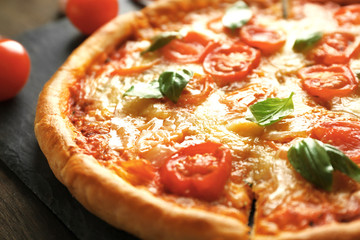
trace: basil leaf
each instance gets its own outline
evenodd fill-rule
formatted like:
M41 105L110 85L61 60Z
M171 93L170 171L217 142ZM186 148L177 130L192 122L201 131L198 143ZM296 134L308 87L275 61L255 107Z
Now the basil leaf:
M269 98L263 101L258 102L250 106L249 109L252 114L252 116L247 117L247 119L256 123L261 126L265 126L270 125L282 119L290 114L294 111L294 107L292 97L294 93L292 92L289 97L284 99L274 98Z
M323 143L314 139L309 138L301 141L297 143L290 148L288 152L288 157L289 161L297 172L303 177L310 182L316 186L327 191L331 191L333 179L332 176L333 170L334 170L331 164L330 158L325 149Z
M337 170L345 174L354 180L360 183L360 168L341 151L332 145L326 144L314 139L308 138L292 146L288 152L288 157L289 161L298 173L307 180L316 186L325 190L330 191L332 187L333 177L333 171Z
M176 32L165 32L155 37L152 43L149 47L149 48L142 52L141 54L145 54L145 53L154 51L159 49L163 47L168 44L172 40L180 37L180 34Z
M143 98L152 98L159 99L163 97L159 87L159 82L157 81L153 81L153 82L146 84L148 83L140 83L132 86L122 95L125 96L135 96Z
M296 52L301 52L309 50L311 48L322 38L323 34L322 32L315 32L306 36L296 39L296 40L293 46L293 50Z
M327 144L323 144L325 145L325 149L327 152L330 158L331 163L334 169L340 171L348 176L354 180L358 182L360 182L360 168L341 151L335 147L331 145Z
M241 1L237 2L233 6L228 9L222 19L222 22L224 26L229 28L233 30L237 28L239 28L243 26L250 20L253 15L252 11L251 10L245 2Z
M355 70L354 72L357 78L360 80L360 70Z
M172 102L176 103L178 100L182 91L193 76L193 72L192 72L188 70L184 69L180 71L174 71L176 72L170 71L164 72L160 75L159 80L160 90L163 95L169 98Z

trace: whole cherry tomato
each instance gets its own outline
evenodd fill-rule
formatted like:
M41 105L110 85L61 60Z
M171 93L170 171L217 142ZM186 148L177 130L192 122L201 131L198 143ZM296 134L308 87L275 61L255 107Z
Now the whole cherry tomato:
M180 150L169 158L166 162L160 169L160 179L166 190L172 193L184 196L196 197L204 200L211 201L217 199L223 193L224 187L231 173L231 155L230 150L226 148L221 144L210 142L204 142L206 143L194 144Z
M31 63L29 56L25 48L19 43L13 40L7 39L0 39L0 101L9 99L13 97L23 88L26 83L29 76Z
M239 81L245 77L255 68L259 65L261 55L259 51L245 44L238 42L231 44L224 44L214 49L207 54L204 59L203 64L204 71L208 73L214 77L217 81L223 84L226 84L230 82Z
M270 54L275 52L279 50L285 43L285 37L279 32L274 31L260 26L251 25L247 25L243 27L242 27L240 31L240 36L242 41L243 41L250 46L260 49L263 53L268 54Z
M66 6L66 14L69 19L81 32L87 35L91 34L100 27L118 15L118 0L68 0Z
M330 66L318 65L308 67L304 68L299 71L299 75L302 80L302 86L310 95L318 97L324 100L329 100L336 96L343 97L351 94L358 85L358 81L353 72L349 68L348 66L342 65L334 65Z
M338 148L342 151L352 160L356 163L360 165L360 122L350 121L334 121L330 122L323 122L318 125L312 129L311 136L321 141L332 145Z

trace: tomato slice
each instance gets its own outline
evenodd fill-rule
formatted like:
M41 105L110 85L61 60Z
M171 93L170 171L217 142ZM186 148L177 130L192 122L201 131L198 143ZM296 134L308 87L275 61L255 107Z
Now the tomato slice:
M263 53L268 54L274 53L275 52L282 48L285 43L286 40L284 36L278 32L264 28L264 27L253 25L247 25L243 27L242 27L240 31L240 36L242 41L251 46L260 49Z
M348 66L340 65L325 66L323 65L313 65L315 66L308 67L301 69L298 73L302 81L302 85L304 89L311 95L320 98L324 100L329 100L336 96L343 97L351 94L358 85L358 81L353 72L349 68Z
M168 44L162 48L162 52L165 58L171 61L182 63L192 63L201 62L205 53L214 46L212 41L206 36L196 32L189 32L186 36L180 39L174 39Z
M360 23L360 4L352 4L354 5L350 5L342 7L337 10L334 15L335 18L339 24L339 25L350 24L359 25Z
M257 83L258 84L252 84L243 88L231 92L225 95L224 99L221 101L228 105L231 109L235 109L238 111L246 111L249 106L261 100L263 100L271 96L274 92L270 89L262 85Z
M321 141L332 145L338 148L342 151L351 159L356 163L360 165L360 122L348 121L335 121L331 122L322 122L317 126L313 128L311 133L311 137L315 138Z
M261 56L260 51L242 43L237 42L230 45L228 44L224 44L214 49L206 55L203 63L203 67L204 71L212 75L216 80L220 81L220 83L225 84L232 82L241 80L245 77L255 68L259 65Z
M110 72L110 76L118 75L125 76L123 75L137 74L141 73L159 63L161 59L145 59L141 57L141 52L143 49L135 44L136 43L128 43L113 54L110 58L111 59L108 64L113 70ZM104 68L103 70L105 71L108 69Z
M166 162L160 169L160 181L163 183L166 190L172 193L184 196L195 197L205 200L210 201L214 200L220 197L223 192L224 187L231 173L231 154L229 149L224 148L222 144L210 142L204 142L206 143L194 144L186 147L180 150L169 158Z
M351 58L359 52L360 46L359 38L354 35L350 33L340 32L335 32L333 33L325 34L317 45L309 52L308 57L316 62L316 63L321 64L329 65L334 64L345 64L349 62Z
M202 75L195 73L193 77L189 82L186 87L182 92L177 103L177 104L186 105L198 105L204 101L205 101L213 89L213 80L211 76L207 75Z

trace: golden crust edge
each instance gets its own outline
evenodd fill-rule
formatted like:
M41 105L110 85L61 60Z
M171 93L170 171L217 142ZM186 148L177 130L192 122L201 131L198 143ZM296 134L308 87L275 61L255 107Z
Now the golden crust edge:
M283 232L278 235L274 236L255 235L250 239L257 240L340 240L338 239L345 240L355 240L360 239L360 220L355 221L347 223L335 223L303 230L298 232Z

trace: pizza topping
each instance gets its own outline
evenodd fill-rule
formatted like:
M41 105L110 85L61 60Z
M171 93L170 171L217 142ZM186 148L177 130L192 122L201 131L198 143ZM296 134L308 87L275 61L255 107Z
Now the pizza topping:
M213 89L213 80L211 76L207 75L202 75L195 73L193 77L182 92L178 100L178 104L191 105L198 105L204 101L206 100L206 99L210 94Z
M296 52L304 52L311 49L316 43L320 41L323 35L323 33L321 32L314 32L312 33L311 33L306 36L301 37L296 39L293 46L293 50Z
M335 97L343 97L348 95L352 93L357 86L358 81L351 70L347 66L339 65L328 66L320 65L313 65L315 66L308 67L301 69L298 73L302 81L302 86L309 94L313 96L318 97L324 100L329 100Z
M157 99L161 98L165 96L171 100L172 102L177 103L181 93L193 75L191 71L184 69L180 71L166 71L161 74L158 79L147 84L145 83L141 83L131 86L131 88L126 91L123 96L135 96L143 98L153 98Z
M334 32L332 33L324 34L322 38L316 46L308 53L308 57L316 62L316 63L321 64L329 65L334 64L345 64L349 62L351 57L358 53L360 47L359 40L356 36L350 33L344 32Z
M159 35L154 38L152 44L149 46L150 47L141 53L144 54L148 52L152 52L157 50L163 47L168 44L173 40L179 38L181 38L181 35L177 32L165 32Z
M280 33L273 30L270 30L260 26L251 25L247 25L243 27L242 27L240 31L240 36L242 41L251 46L260 49L263 53L270 54L275 52L279 50L284 45L286 40L284 36Z
M251 10L246 3L242 1L237 1L233 6L228 9L222 19L222 21L224 26L233 30L237 28L239 28L243 26L252 18L253 14Z
M294 111L294 107L292 99L293 93L291 93L289 97L284 99L276 98L269 98L263 101L258 102L250 106L249 109L252 115L252 116L248 117L248 120L255 122L261 126L267 126L279 121L290 114Z
M273 94L273 91L267 87L264 86L260 84L252 84L238 90L233 91L225 95L225 96L221 101L225 103L230 109L238 111L246 111L250 105L254 104L260 100L266 99L268 97Z
M360 4L352 4L354 5L350 5L342 7L337 10L334 15L335 18L341 26L348 23L356 25L359 25L360 23Z
M195 197L205 200L210 201L217 199L222 195L225 185L231 173L231 152L220 144L211 142L204 142L206 143L194 144L186 147L180 150L169 158L166 162L160 169L160 179L166 190L172 193L184 196Z
M192 63L201 62L207 52L218 45L210 40L207 36L200 34L196 32L189 32L184 38L178 39L173 40L162 49L162 52L165 58L171 61L182 63Z
M203 64L204 71L210 74L217 80L221 83L224 84L235 81L240 81L245 77L255 68L259 65L261 55L259 51L240 42L238 42L231 44L224 44L216 48L206 55Z
M338 148L342 151L351 159L356 163L360 164L360 123L357 123L349 121L334 121L332 122L323 122L312 129L312 134L311 136L325 143L328 143Z
M323 143L315 139L307 138L297 143L290 148L288 152L288 157L289 161L297 172L308 181L315 185L317 187L331 192L333 181L333 174L334 170L340 171L357 181L360 182L360 168L338 149L331 145Z

